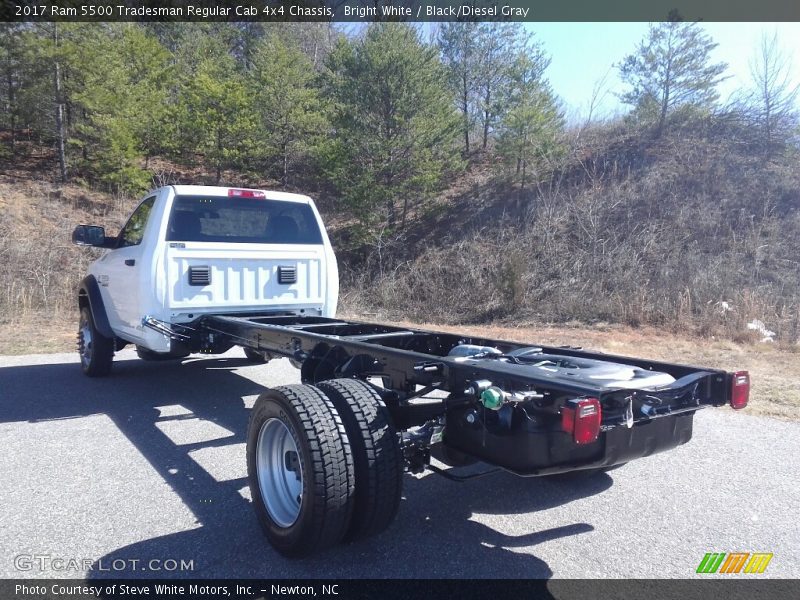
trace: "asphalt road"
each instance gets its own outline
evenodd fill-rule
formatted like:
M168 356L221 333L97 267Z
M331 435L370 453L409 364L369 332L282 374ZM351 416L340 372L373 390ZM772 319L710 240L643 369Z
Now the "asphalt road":
M112 377L96 380L83 377L72 353L0 358L0 577L162 576L299 578L424 577L504 578L551 577L692 577L705 552L774 552L765 577L795 577L800 563L800 469L800 425L719 409L703 411L697 416L693 441L673 451L636 461L613 472L585 479L522 479L503 473L464 483L454 483L432 474L405 477L404 496L397 521L383 535L300 561L283 560L263 539L251 508L246 481L244 438L249 408L265 386L299 381L297 372L284 359L263 367L246 364L239 349L218 357L178 363L147 363L128 350L119 352ZM192 570L173 571L182 561L191 562Z

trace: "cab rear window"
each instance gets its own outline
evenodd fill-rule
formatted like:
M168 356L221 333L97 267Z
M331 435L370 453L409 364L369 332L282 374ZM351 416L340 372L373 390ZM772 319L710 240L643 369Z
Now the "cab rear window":
M225 197L177 196L174 200L167 233L166 241L246 243L285 244L322 244L322 236L314 213L309 205L301 203L264 199Z

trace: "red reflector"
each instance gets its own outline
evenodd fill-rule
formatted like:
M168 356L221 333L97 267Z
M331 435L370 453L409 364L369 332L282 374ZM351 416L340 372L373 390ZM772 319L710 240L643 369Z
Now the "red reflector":
M569 406L569 402L561 409L562 421L562 427L563 431L567 433L572 434L574 430L575 410Z
M231 197L250 198L265 199L266 197L265 192L257 190L241 189L228 189L228 196Z
M744 409L747 405L749 400L750 380L748 371L738 371L732 374L731 387L731 393L730 406L734 409Z
M598 437L602 418L600 400L593 398L577 399L568 401L561 410L562 420L562 429L567 433L571 433L576 444L586 444L594 442Z

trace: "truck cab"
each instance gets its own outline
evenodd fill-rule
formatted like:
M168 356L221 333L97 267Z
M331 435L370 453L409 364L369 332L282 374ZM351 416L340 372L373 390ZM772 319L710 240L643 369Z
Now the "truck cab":
M338 274L336 258L314 202L305 195L261 190L206 186L174 185L153 190L142 199L116 237L107 237L101 227L80 225L73 234L74 243L108 248L107 252L91 265L79 293L79 304L89 309L92 325L97 329L93 341L105 336L114 339L116 348L129 342L146 351L165 354L176 352L174 340L143 324L145 318L176 325L188 323L205 314L235 314L262 313L334 317L338 298Z

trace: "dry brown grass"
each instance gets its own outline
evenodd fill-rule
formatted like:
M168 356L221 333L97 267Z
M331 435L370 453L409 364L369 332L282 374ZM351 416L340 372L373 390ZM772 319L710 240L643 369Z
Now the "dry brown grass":
M45 179L25 179L13 174L0 174L0 322L14 322L20 319L26 320L39 311L60 312L73 309L77 284L85 274L89 263L100 254L98 250L76 247L71 244L71 232L79 223L104 225L111 236L115 234L137 200L124 196L111 196L74 185L56 185Z
M55 316L48 316L42 313L30 313L23 318L7 322L0 322L0 355L11 355L38 354L76 351L76 344L77 322L78 317L77 312L73 315L62 314Z

